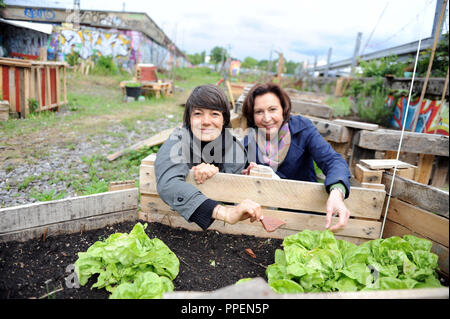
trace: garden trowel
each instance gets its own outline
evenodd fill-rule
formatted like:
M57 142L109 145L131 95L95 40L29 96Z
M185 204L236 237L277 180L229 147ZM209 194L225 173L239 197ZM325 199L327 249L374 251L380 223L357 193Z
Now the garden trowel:
M267 232L272 232L274 231L281 226L287 223L277 218L265 215L261 221L262 224L264 228Z

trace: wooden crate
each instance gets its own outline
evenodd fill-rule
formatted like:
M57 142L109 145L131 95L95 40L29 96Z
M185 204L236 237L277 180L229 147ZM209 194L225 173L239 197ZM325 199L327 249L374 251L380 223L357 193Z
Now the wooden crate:
M53 109L59 110L59 107L67 103L66 72L67 63L63 62L58 62L36 61L4 58L0 58L0 86L2 93L3 99L8 101L10 106L10 112L18 114L22 117L26 117L30 112L29 105L31 98L38 102L38 107L35 111L41 111Z
M393 175L389 172L384 172L382 182L386 188L386 192L392 196L387 198L386 205L389 203L383 235L383 238L394 236L401 236L409 234L428 239L432 242L432 251L439 256L439 260L438 264L442 275L449 278L449 193L437 188L420 183L400 176L396 176L391 190Z
M326 222L326 204L328 197L323 184L288 180L281 180L264 177L249 176L219 173L202 184L196 185L191 171L187 178L187 182L194 184L200 191L208 197L220 202L231 203L238 203L247 198L258 202L263 207L263 214L273 216L282 220L287 223L272 233L266 232L260 223L241 222L234 225L225 224L217 220L209 227L224 233L253 235L259 237L282 238L306 229L317 230L324 230ZM352 213L352 217L345 228L336 232L337 238L344 239L359 244L368 240L379 238L381 230L380 218L386 193L384 190L352 187L350 196L345 203ZM155 153L142 160L140 168L140 179L141 211L139 215L142 220L149 221L155 221L175 227L181 227L196 231L202 230L196 224L187 222L184 218L162 201L157 192L154 168ZM286 209L293 210L317 212L317 214L287 211ZM338 217L333 217L333 224L337 221Z

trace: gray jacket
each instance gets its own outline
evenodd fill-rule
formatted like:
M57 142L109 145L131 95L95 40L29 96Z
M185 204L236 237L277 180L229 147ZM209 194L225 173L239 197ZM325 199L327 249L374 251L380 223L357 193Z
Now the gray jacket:
M219 163L219 171L225 173L240 174L245 167L247 162L247 156L246 151L241 142L234 138L229 130L225 129L222 138L218 138L214 141L204 146L202 156L200 150L201 148L197 139L193 138L189 130L184 127L175 129L174 131L159 150L155 163L155 172L157 184L157 190L160 198L174 210L188 220L198 207L208 198L197 189L194 185L190 184L185 181L190 169L201 162L211 163L214 158L216 163ZM209 150L214 149L214 156L208 159Z

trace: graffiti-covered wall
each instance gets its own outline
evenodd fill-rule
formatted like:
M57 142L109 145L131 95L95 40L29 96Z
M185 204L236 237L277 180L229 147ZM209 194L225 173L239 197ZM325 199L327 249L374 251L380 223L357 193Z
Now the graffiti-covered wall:
M132 70L137 63L150 63L158 66L162 68L168 69L172 66L171 59L171 53L165 48L159 45L138 31L126 30L105 29L90 27L82 27L78 30L59 27L52 35L49 41L48 48L48 60L64 60L67 55L77 51L82 59L88 59L97 56L112 56L118 65L126 69ZM184 66L187 62L183 60L180 66Z
M416 125L415 132L432 134L435 133L449 136L449 106L448 102L444 102L442 106L440 101L427 99L423 99L420 108L419 117ZM406 114L407 104L407 97L403 96L398 99L395 105L393 117L390 124L393 128L402 129L403 122L406 130L411 130L413 125L413 117L419 105L420 97L418 97L410 103L408 111ZM392 106L395 101L394 96L389 96L386 102L386 106Z
M3 24L2 23L1 28L2 45L10 57L19 57L31 59L37 59L40 54L40 48L46 46L48 39L48 35L44 33L32 30L14 26Z

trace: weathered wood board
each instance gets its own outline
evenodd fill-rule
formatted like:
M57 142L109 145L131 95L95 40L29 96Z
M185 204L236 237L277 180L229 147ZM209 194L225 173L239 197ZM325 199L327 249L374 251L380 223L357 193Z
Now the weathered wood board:
M449 219L449 193L437 188L419 183L412 180L403 178L396 175L392 190L390 192L392 181L392 174L388 172L384 172L383 175L382 182L386 187L386 193L392 196L428 211L440 215Z
M449 157L449 137L437 134L416 133L408 132L404 132L401 148L401 152L407 152L412 153L437 155ZM401 131L396 130L392 130L378 129L380 130L373 131L363 130L356 133L359 134L357 145L362 148L373 150L388 151L397 151L400 143Z
M266 206L317 212L322 213L326 213L326 204L328 197L324 185L319 183L305 182L290 180L279 180L261 177L248 176L231 174L219 173L214 176L205 183L197 185L193 178L192 171L187 177L186 181L195 185L205 196L218 201L229 202L231 201L237 203L248 198L257 202L262 206ZM351 189L349 198L345 202L348 209L352 212L352 216L377 219L381 216L381 211L386 193L382 190L377 190L355 187ZM141 164L140 169L140 193L154 195L158 194L156 188L156 181L153 166Z
M130 220L137 219L138 197L138 188L129 189L64 199L18 206L0 209L0 218L2 221L0 225L0 241L17 240L23 240L31 238L47 229L52 232L65 232L70 231L74 232L102 225L106 222L115 223L125 219Z

